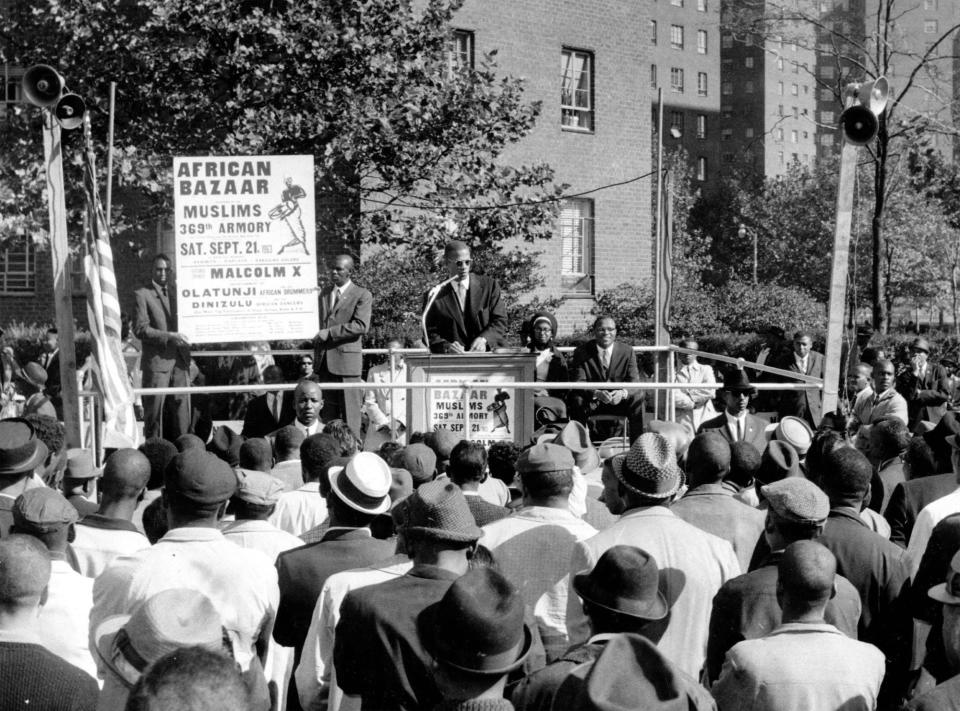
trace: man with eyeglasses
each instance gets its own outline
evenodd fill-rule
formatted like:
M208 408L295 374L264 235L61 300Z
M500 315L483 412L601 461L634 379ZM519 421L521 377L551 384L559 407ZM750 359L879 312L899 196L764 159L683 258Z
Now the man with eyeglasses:
M609 316L601 316L595 320L593 328L594 340L580 346L574 351L571 370L573 382L621 382L640 383L640 376L636 358L631 347L616 340L617 328L614 319ZM630 441L636 439L643 431L643 414L644 396L641 390L613 389L598 389L594 390L572 390L570 396L570 416L589 427L588 418L599 415L609 415L622 416L628 420Z
M423 299L424 322L431 353L458 354L490 351L499 346L504 336L506 325L506 308L502 300L499 285L494 278L471 273L472 260L470 247L462 241L452 241L445 246L444 259L448 280L426 292Z
M141 365L143 386L150 388L182 387L189 385L190 352L188 339L177 331L177 301L174 287L170 282L173 272L171 260L165 254L159 254L154 258L152 280L149 286L135 290L136 308L133 330L142 343ZM144 412L144 439L160 436L172 442L188 432L190 423L190 396L174 395L144 395L142 399Z

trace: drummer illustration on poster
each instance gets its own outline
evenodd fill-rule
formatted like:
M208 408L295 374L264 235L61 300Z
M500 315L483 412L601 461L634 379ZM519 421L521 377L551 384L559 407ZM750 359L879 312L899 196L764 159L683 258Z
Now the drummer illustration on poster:
M503 391L502 389L498 388L497 393L493 398L494 402L487 406L487 411L492 413L491 433L503 427L509 434L510 430L510 425L509 412L505 402L510 397L509 393Z
M302 215L298 200L306 197L306 193L302 187L294 184L292 177L286 177L284 181L286 188L281 195L282 202L268 212L270 218L276 220L283 219L291 231L293 239L281 247L277 255L282 254L286 248L301 245L308 256L309 252L306 242L306 232L302 220Z

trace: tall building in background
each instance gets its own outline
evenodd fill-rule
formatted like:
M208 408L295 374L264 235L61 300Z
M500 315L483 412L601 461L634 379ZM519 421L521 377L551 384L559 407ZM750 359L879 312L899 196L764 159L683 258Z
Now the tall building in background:
M817 86L814 80L816 32L812 24L782 13L773 2L734 3L745 22L736 30L730 28L731 19L725 18L721 44L721 78L719 150L722 169L727 171L738 169L771 177L783 174L794 163L809 165L816 159L817 124L815 118L817 103ZM812 12L816 6L811 0L791 0L785 4L804 13Z
M568 184L553 239L537 244L544 283L539 295L564 299L558 315L563 333L585 326L596 292L627 282L648 282L651 278L651 92L648 71L651 61L647 39L651 8L657 7L652 2L585 3L569 1L467 0L454 19L461 46L474 48L477 55L495 50L500 73L526 78L525 99L542 103L541 113L531 133L508 150L502 159L509 164L547 163L555 169L557 182ZM689 29L693 49L682 54L696 56L696 30ZM696 93L696 73L694 69L691 92Z
M720 69L720 0L660 0L649 4L650 17L645 40L649 47L649 84L652 101L652 128L657 131L657 90L662 88L664 107L664 150L681 147L686 151L696 180L703 183L714 182L720 173L719 156L719 126L721 74Z

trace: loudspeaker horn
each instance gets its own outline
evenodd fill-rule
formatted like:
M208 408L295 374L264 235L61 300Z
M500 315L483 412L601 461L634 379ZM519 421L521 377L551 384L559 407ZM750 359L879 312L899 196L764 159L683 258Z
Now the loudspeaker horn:
M875 115L881 114L884 110L888 101L889 87L887 80L882 76L873 81L861 84L858 90L858 97L861 103L865 104Z
M31 104L41 107L50 107L56 104L63 92L64 86L64 81L60 74L50 65L40 64L28 68L23 77L22 83L24 96Z
M878 118L872 111L865 106L859 104L855 104L844 111L840 116L841 126L847 141L856 145L865 145L876 136L879 126Z
M85 112L85 103L79 95L72 93L68 93L63 95L57 103L54 111L54 115L63 129L69 130L78 128L82 125Z

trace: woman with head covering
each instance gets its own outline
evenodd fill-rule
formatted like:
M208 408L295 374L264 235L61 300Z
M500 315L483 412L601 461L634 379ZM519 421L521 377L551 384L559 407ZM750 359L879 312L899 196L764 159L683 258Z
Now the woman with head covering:
M523 336L529 351L536 354L535 382L570 382L569 371L565 356L557 348L554 341L558 327L556 318L548 311L538 311L526 322ZM537 424L542 425L541 411L547 421L566 421L565 391L553 389L534 390L534 402Z

